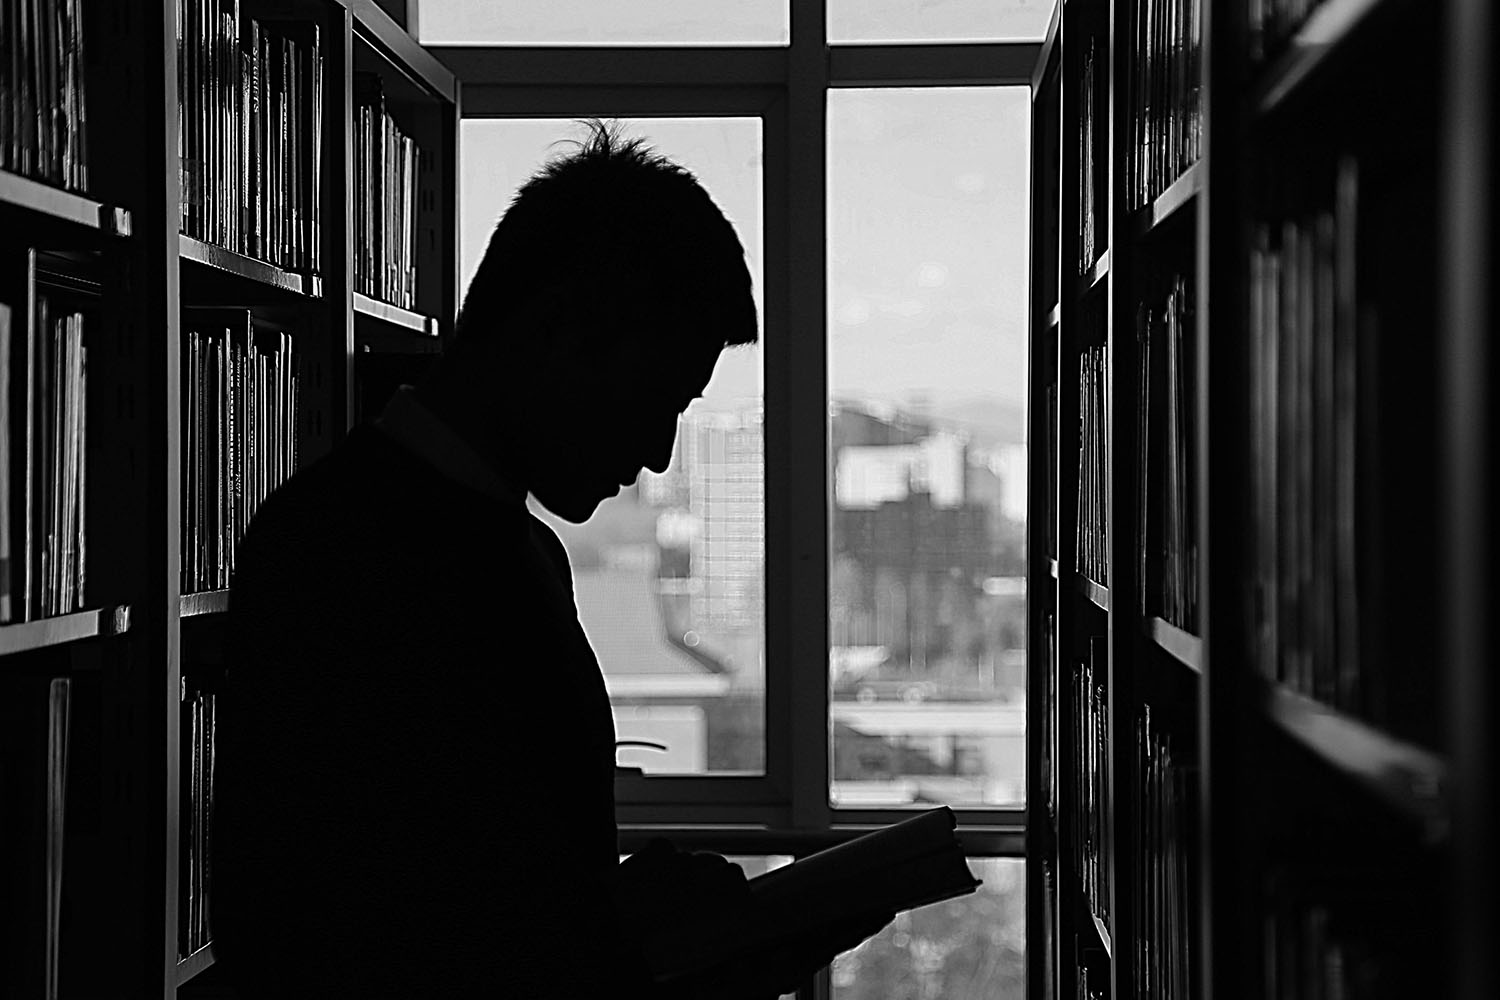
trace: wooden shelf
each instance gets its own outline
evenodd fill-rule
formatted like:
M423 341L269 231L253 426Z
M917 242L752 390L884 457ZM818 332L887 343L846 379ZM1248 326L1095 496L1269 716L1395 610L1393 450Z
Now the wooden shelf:
M109 235L127 237L131 235L132 219L128 210L114 206L25 177L5 171L0 171L0 204L25 210L51 219L60 220Z
M179 615L183 618L223 613L229 609L229 589L221 589L181 595Z
M1107 588L1079 574L1075 579L1079 593L1101 609L1107 612L1110 610L1110 594Z
M179 235L181 260L206 266L220 272L230 274L269 288L313 298L322 297L322 280L320 276L288 271L266 262L184 235Z
M1089 271L1080 278L1079 289L1079 295L1082 297L1101 287L1108 276L1110 268L1110 250L1106 249L1101 254Z
M120 634L128 631L130 626L130 609L128 604L80 611L32 621L0 626L0 656L40 649L90 638Z
M384 302L360 292L355 292L353 296L353 305L356 315L373 319L424 337L435 338L439 337L439 325L437 319Z
M1445 839L1450 821L1447 794L1449 776L1447 763L1437 754L1399 739L1364 722L1278 684L1265 684L1265 712L1272 725L1335 769L1367 788L1382 800L1422 826L1425 839L1434 843Z
M458 89L454 74L446 65L418 43L416 39L384 11L375 0L346 0L353 16L355 40L372 47L391 63L393 68L434 96L451 103L456 102Z
M1177 661L1195 673L1202 674L1202 658L1203 644L1202 639L1189 633L1159 617L1152 617L1143 622L1143 630L1148 639Z
M1272 62L1256 89L1253 107L1262 115L1267 115L1284 106L1305 87L1306 82L1341 49L1347 46L1351 37L1382 7L1389 8L1405 0L1323 0L1291 38L1285 51ZM1373 72L1385 71L1372 67Z
M1032 85L1034 91L1040 88L1041 83L1056 50L1060 32L1061 10L1063 4L1060 2L1054 5L1032 76Z
M214 963L214 955L211 943L199 949L188 956L178 961L176 967L176 985L180 987L211 967Z
M1203 169L1201 163L1194 163L1149 205L1139 210L1134 216L1133 229L1137 237L1143 237L1158 230L1175 218L1188 206L1194 205L1202 187Z

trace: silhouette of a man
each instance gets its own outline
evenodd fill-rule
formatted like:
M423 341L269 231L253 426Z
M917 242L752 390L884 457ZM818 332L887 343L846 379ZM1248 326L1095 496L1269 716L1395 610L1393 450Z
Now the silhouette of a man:
M747 900L743 873L719 857L654 851L649 860L619 866L613 795L614 729L601 670L576 617L569 564L559 540L525 508L527 494L561 517L579 523L642 470L668 467L679 415L707 385L721 350L757 340L756 314L742 248L730 224L689 172L596 123L576 153L548 165L523 188L497 226L465 300L454 343L421 387L400 389L377 421L355 428L330 455L301 471L266 501L248 532L231 595L230 665L220 706L213 920L217 954L245 997L594 997L670 996L651 989L638 935L644 926L671 914L726 920ZM709 992L721 996L775 996L791 971L808 972L854 940L811 944L781 971L761 970Z

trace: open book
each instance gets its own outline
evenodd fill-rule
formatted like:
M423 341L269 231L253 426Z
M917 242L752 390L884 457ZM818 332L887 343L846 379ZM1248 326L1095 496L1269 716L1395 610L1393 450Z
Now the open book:
M982 884L972 876L955 833L956 820L952 811L943 806L828 849L749 881L753 907L733 924L677 928L672 934L647 943L646 956L659 984L687 980L731 962L773 952L782 945L870 925L872 919L969 893Z

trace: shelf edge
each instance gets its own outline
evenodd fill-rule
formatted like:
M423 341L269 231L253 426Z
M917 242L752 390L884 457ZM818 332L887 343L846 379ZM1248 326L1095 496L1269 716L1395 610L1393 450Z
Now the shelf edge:
M1106 613L1110 610L1110 594L1107 588L1080 574L1075 577L1079 593Z
M226 588L185 594L180 595L179 608L179 617L184 618L223 613L228 610L230 592Z
M1280 685L1265 682L1264 711L1272 725L1338 771L1360 783L1390 805L1421 824L1427 841L1434 843L1446 838L1449 822L1447 791L1449 782L1448 765L1438 754L1397 738L1365 722Z
M0 656L26 652L96 637L105 637L129 632L130 626L130 609L128 605L118 605L72 612L67 614L0 626Z
M0 169L0 203L40 214L114 236L127 237L131 235L131 215L127 209L108 205L85 195L59 188L38 180Z
M179 258L277 290L311 298L320 298L322 294L321 276L288 271L274 265L184 234L179 234Z
M1148 205L1136 211L1134 231L1137 238L1142 238L1160 229L1188 206L1194 204L1202 188L1202 160L1192 163L1169 186Z
M380 321L427 338L436 338L439 334L438 319L385 302L361 292L355 291L354 296L354 312L358 315Z
M1175 660L1193 672L1201 675L1203 643L1202 639L1159 617L1152 617L1143 622L1143 630L1148 639Z
M1312 75L1348 40L1376 9L1390 0L1323 0L1287 42L1287 50L1270 64L1254 92L1253 106L1260 115L1268 115L1286 104L1299 90L1307 78Z
M215 962L212 942L198 949L188 956L177 961L176 968L176 984L179 988L212 966Z

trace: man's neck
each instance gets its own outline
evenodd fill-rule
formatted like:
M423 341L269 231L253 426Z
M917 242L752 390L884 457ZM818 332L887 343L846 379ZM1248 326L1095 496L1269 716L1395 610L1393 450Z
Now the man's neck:
M443 380L427 380L413 388L419 402L458 436L488 465L508 482L521 488L522 470L520 457L509 436L501 433L485 433L485 429L501 429L511 424L487 402L476 398L477 394Z

